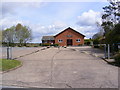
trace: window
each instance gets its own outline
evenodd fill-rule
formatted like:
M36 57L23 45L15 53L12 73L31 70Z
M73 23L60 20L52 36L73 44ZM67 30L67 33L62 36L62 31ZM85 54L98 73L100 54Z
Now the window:
M61 39L59 39L58 42L60 42L60 43L64 41Z
M76 39L76 42L80 42L80 39Z

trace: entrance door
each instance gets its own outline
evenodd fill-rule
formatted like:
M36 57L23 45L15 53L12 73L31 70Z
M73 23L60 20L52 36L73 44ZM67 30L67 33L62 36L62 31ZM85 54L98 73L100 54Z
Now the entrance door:
M67 39L67 46L72 46L73 42L72 43L72 39Z

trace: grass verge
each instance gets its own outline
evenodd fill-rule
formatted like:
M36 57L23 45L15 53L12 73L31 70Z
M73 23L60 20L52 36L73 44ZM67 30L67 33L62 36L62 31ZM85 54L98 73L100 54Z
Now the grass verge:
M6 71L16 67L22 64L21 63L21 62L17 60L10 60L4 59L0 59L0 71Z

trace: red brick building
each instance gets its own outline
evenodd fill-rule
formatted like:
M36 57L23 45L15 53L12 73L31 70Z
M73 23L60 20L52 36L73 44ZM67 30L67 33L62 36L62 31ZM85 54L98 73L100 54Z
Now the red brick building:
M42 41L42 43L59 44L59 46L73 46L84 45L84 38L85 36L84 35L69 27L69 28L66 29L54 36L43 36Z

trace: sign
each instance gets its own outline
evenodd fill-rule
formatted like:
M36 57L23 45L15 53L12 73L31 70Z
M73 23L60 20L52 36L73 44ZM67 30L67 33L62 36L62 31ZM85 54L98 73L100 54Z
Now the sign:
M67 35L67 37L72 37L72 35Z

